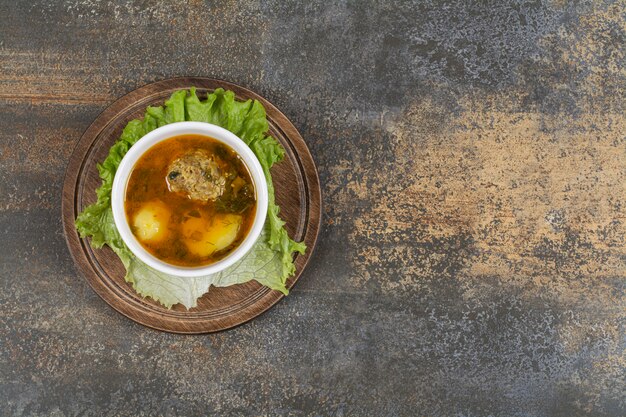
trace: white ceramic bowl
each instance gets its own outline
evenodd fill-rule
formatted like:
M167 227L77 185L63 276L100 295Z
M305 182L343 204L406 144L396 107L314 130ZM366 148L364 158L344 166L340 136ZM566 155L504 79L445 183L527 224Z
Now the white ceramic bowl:
M112 189L112 210L115 224L123 240L130 250L142 261L156 270L169 274L184 277L191 277L207 275L221 271L238 261L249 251L260 235L267 215L268 197L268 190L263 170L257 158L248 146L239 138L228 130L212 124L200 122L180 122L166 125L150 132L135 143L123 158L116 172ZM226 257L212 264L199 267L185 267L169 264L160 260L144 249L137 239L132 233L125 214L124 202L127 185L131 171L138 160L149 148L164 140L184 134L202 135L211 137L231 147L242 159L249 171L254 185L257 203L256 214L251 228L248 234L240 245Z

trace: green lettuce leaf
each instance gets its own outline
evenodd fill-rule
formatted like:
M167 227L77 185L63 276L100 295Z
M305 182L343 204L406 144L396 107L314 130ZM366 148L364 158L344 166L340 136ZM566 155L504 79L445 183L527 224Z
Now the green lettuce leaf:
M167 307L180 303L189 308L195 307L199 298L208 291L211 285L222 287L254 280L270 288L287 294L286 281L295 271L292 255L295 251L304 255L306 246L289 238L275 202L274 190L270 168L284 158L284 149L275 139L266 134L269 128L264 107L257 101L237 101L233 92L217 89L204 100L198 99L195 88L174 92L164 106L147 108L143 120L131 120L124 129L118 141L112 146L106 159L98 167L102 184L96 191L97 201L83 210L78 216L75 223L82 238L91 237L91 245L97 249L107 244L118 256L127 270L126 281L132 284L135 290L144 297L150 297ZM161 126L182 121L198 121L216 124L230 130L248 144L259 160L264 171L269 191L268 215L263 232L251 250L238 262L220 273L194 278L176 277L156 271L136 258L125 245L114 224L111 206L111 189L116 170L123 157L133 144L147 133Z

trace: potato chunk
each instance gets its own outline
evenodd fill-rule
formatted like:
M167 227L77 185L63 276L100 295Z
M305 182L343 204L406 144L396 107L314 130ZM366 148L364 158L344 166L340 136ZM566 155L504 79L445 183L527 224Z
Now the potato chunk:
M136 214L133 219L134 233L139 240L150 243L159 242L165 239L168 234L168 226L171 214L170 211L164 203L158 200L154 200L146 203Z
M190 252L202 257L209 256L215 252L225 249L235 241L242 223L242 216L231 214L219 214L210 219L203 217L190 217L182 224L182 232L185 243Z

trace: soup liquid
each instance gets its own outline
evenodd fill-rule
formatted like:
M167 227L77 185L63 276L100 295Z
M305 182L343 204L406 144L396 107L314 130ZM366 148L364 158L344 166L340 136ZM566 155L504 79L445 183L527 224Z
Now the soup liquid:
M243 183L255 195L252 180L245 164L231 148L212 138L200 135L181 135L163 141L150 148L136 163L128 180L125 197L125 212L133 233L145 249L160 260L173 265L193 267L208 265L222 259L239 246L249 232L256 213L256 198L244 205L224 204L232 200L235 188L240 189ZM172 192L168 184L169 166L177 159L199 149L214 158L223 174L228 178L223 195L214 201L193 200L185 192Z

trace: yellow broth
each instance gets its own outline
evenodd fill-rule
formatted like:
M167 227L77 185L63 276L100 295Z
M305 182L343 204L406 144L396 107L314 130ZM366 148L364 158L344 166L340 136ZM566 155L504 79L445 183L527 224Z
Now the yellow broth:
M241 244L250 230L256 213L256 200L253 183L247 168L239 156L231 148L212 138L200 135L181 135L158 143L141 156L133 168L127 184L125 196L125 212L132 232L146 250L159 259L170 264L189 267L209 265L225 257ZM195 186L200 181L213 181L223 193L216 198L199 199ZM181 190L176 181L180 182L180 175L186 175L188 189ZM199 173L205 177L191 177ZM210 162L211 169L206 168Z

